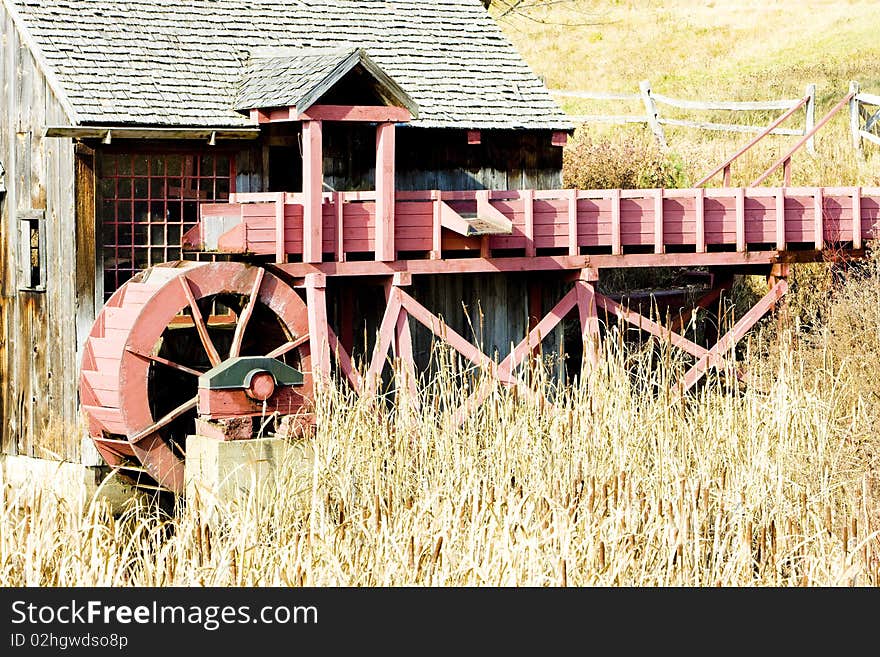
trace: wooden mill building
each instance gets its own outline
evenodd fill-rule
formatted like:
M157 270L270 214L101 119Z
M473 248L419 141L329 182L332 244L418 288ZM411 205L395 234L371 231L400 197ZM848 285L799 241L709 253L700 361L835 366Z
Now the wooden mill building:
M133 274L151 265L182 258L181 237L197 223L200 204L226 200L234 193L302 191L304 152L321 160L325 190L375 190L377 141L390 136L397 190L550 189L561 187L562 147L572 127L544 86L498 29L479 0L89 0L0 0L0 161L4 170L0 207L0 433L3 453L77 462L86 460L77 396L77 378L83 344L103 302ZM461 307L486 296L496 300L486 318L486 349L505 349L509 332L520 335L528 315L524 280L483 274L427 282L419 294L450 310L450 323L461 322ZM310 106L383 106L388 111L365 115L308 116ZM304 127L319 117L320 132Z

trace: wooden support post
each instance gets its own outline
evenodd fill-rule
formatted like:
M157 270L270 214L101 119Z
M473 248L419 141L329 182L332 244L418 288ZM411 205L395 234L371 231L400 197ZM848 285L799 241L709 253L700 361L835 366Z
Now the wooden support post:
M659 189L655 191L654 204L654 229L655 253L661 254L665 252L664 239L663 195L663 190Z
M392 286L388 295L386 309L379 328L376 342L371 360L366 376L366 386L368 392L373 393L377 390L388 352L395 338L401 307L400 288Z
M775 217L776 239L776 248L781 251L786 249L785 222L785 206L784 189L780 188L776 190L775 199Z
M735 208L736 218L736 248L737 252L743 252L746 250L745 227L745 200L743 187L735 189L735 200L736 204Z
M441 192L437 190L431 190L432 208L432 248L430 254L430 259L434 260L438 260L442 258L442 208L441 204L442 198Z
M336 260L339 262L345 262L344 241L344 197L342 192L335 192L333 196L336 219Z
M524 230L525 240L525 255L533 258L536 254L536 250L534 238L534 190L530 188L522 191L521 196L523 203Z
M323 178L322 129L321 121L303 121L302 126L303 172L303 183L302 187L304 199L303 218L303 262L310 263L319 263L322 259L322 200Z
M815 125L815 111L816 85L812 83L806 86L805 93L805 97L808 98L805 109L805 123L804 134L811 134ZM811 135L806 144L807 151L812 155L816 155L815 140L815 136Z
M570 189L568 192L568 237L569 241L568 250L569 255L574 256L578 255L579 251L578 242L578 229L577 206L577 189Z
M330 360L329 331L326 302L326 280L324 274L315 273L305 275L305 282L307 301L311 361L313 380L317 386L327 383L330 378Z
M580 279L576 282L577 296L577 304L582 335L583 356L582 363L594 368L599 362L599 323L597 309L595 283L598 279L598 272L590 269L585 269L580 272Z
M490 204L490 194L489 190L476 190L475 196L477 207L477 216L490 216L489 208ZM481 235L480 247L481 257L487 259L491 257L490 242L490 234Z
M394 261L395 255L395 123L385 122L377 125L376 142L376 164L375 175L376 197L375 256L376 261Z
M852 193L852 212L853 216L852 225L852 235L853 249L862 249L861 202L861 187L855 187Z
M614 188L611 192L611 251L612 255L619 255L622 253L621 232L621 196L620 189Z
M287 256L286 252L285 223L285 193L278 193L275 198L275 238L276 242L275 249L275 262L280 264L286 262Z
M393 352L400 366L395 371L396 376L402 377L412 399L416 399L417 393L417 383L411 333L408 314L405 308L401 307L398 314L394 338L392 342ZM385 284L385 290L386 302L390 304L394 289L411 285L412 279L411 274L404 272L393 275Z
M705 191L701 186L695 189L695 241L696 245L695 249L697 253L705 253L707 249L705 235L705 211L704 207Z
M663 129L659 121L659 112L657 108L656 103L651 94L651 88L649 80L644 80L640 82L640 93L645 109L647 122L658 143L664 151L668 148Z
M824 249L824 199L823 190L820 186L814 189L814 232L815 248L820 251Z
M858 82L850 81L849 91L851 96L849 103L850 126L853 148L860 154L862 150L862 140L860 132L860 121L859 112L860 102L858 98L860 87Z

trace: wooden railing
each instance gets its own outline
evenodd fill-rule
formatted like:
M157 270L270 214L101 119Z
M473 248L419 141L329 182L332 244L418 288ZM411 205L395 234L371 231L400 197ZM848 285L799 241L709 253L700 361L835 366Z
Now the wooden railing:
M393 230L395 257L403 259L440 259L465 252L488 258L510 255L558 255L691 252L696 254L724 248L744 253L753 248L787 249L793 246L821 250L840 243L859 250L866 239L880 238L880 188L764 187L631 190L467 191L454 192L426 191L396 193ZM285 254L280 263L303 256L302 222L304 197L299 193L281 194L235 194L227 204L202 204L202 222L184 238L186 249L265 255ZM336 192L322 195L322 250L324 262L374 259L376 224L375 192ZM482 211L506 218L511 228L507 233L469 236L456 231L451 215L472 216Z

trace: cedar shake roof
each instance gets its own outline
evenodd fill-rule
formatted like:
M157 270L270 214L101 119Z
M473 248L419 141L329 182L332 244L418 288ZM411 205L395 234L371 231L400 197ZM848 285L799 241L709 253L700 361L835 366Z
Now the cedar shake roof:
M134 0L114 2L103 0L1 0L22 25L35 56L47 68L79 125L125 125L238 127L251 125L250 118L235 110L242 81L255 51L270 48L359 48L417 104L419 117L410 124L418 127L511 128L570 130L574 127L478 0Z
M274 52L264 55L254 53L247 65L232 107L238 111L246 112L254 108L296 107L298 112L304 112L350 71L359 67L372 77L374 84L378 87L377 92L387 104L408 108L414 117L418 116L418 106L405 92L372 61L363 49L349 48L331 49L298 49L291 54Z

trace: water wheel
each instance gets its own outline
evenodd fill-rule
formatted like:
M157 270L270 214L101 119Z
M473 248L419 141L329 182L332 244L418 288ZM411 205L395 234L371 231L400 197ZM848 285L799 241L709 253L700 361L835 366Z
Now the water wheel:
M263 268L232 262L202 263L183 261L155 266L138 274L113 294L99 314L84 348L79 387L80 399L94 444L106 462L131 476L137 483L157 486L179 493L184 489L185 436L193 434L198 402L198 376L217 365L239 356L269 356L303 372L304 380L299 392L306 401L312 398L306 304L293 288Z

